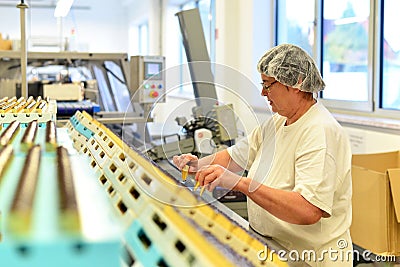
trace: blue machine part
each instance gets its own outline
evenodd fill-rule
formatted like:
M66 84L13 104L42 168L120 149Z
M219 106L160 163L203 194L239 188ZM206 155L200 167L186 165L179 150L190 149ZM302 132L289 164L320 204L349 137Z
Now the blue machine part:
M73 115L78 111L84 111L92 115L95 113L100 111L100 107L99 105L88 100L83 100L85 101L70 102L72 101L66 102L57 102L57 116L60 117L69 117Z
M18 242L12 243L8 242L0 245L0 255L2 263L2 266L13 267L51 267L55 266L64 267L69 267L73 266L80 267L94 266L103 267L120 266L120 262L119 258L121 252L119 246L114 242L91 243L87 242L60 239L56 242L33 242L29 243L25 242Z
M93 135L94 137L94 133L85 126L81 124L79 120L77 119L75 115L70 118L71 125L72 124L74 126L75 130L76 130L88 139L90 139Z
M138 259L140 259L141 263L145 266L163 266L159 264L163 261L163 257L157 249L157 248L151 241L148 237L141 224L138 220L134 220L132 224L128 230L125 235L125 241L129 247L133 250L134 256Z

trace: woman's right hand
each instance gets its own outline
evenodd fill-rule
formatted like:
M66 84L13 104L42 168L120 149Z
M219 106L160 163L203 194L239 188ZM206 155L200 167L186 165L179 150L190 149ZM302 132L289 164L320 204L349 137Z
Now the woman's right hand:
M198 168L198 157L194 155L190 154L181 154L183 155L175 156L173 158L173 162L177 167L180 170L182 170L185 165L189 165L189 172L192 173L197 172Z

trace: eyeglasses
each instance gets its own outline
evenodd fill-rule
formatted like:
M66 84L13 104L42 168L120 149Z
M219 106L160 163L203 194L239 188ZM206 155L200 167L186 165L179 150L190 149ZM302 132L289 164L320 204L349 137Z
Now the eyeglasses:
M264 90L268 92L266 93L270 93L271 91L271 89L270 89L272 85L278 82L279 81L275 81L270 84L271 85L266 86L264 82L259 83L262 85L263 89Z

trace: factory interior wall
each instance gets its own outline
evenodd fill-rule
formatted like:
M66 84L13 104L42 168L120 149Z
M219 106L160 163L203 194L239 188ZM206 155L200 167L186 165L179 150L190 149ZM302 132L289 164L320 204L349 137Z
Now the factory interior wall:
M119 53L127 51L129 47L128 40L127 13L122 1L75 0L73 5L87 7L91 9L71 9L70 14L66 17L60 20L54 17L54 8L48 7L44 8L35 6L34 2L26 11L26 33L29 41L29 37L53 39L62 36L63 39L71 37L72 30L74 30L74 41L80 49L92 52L110 53L117 52ZM0 24L0 32L4 38L15 39L20 39L20 10L14 6L0 6L0 17L2 22ZM24 2L29 4L29 0Z
M355 126L346 126L344 127L348 134L351 143L352 149L353 154L369 154L374 153L389 152L393 151L400 150L400 135L386 132L385 129L367 129Z

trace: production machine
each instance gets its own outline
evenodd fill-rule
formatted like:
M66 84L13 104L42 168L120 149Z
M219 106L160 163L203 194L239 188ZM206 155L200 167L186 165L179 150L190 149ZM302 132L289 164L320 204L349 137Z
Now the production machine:
M161 136L163 138L156 140L152 140L148 150L146 151L153 160L170 159L172 156L184 153L191 153L201 157L214 153L231 145L233 141L237 136L236 120L232 104L226 105L215 105L211 112L206 116L199 112L195 106L193 110L192 118L188 119L183 116L176 117L175 121L181 128L179 133Z
M28 59L27 66L28 96L36 96L48 97L57 101L58 119L67 119L74 114L76 110L84 110L100 119L105 123L120 123L125 122L130 123L141 120L140 115L144 113L140 105L131 104L131 95L129 84L129 59L126 53L100 53L66 52L55 53L35 52L30 52L26 54ZM19 53L12 51L2 51L0 55L0 97L11 96L21 96L21 66Z
M236 118L235 118L232 105L213 105L212 110L207 110L207 116L204 115L203 106L198 106L193 107L193 111L192 118L188 119L183 116L177 116L174 122L180 127L179 131L172 134L157 133L151 132L149 128L153 127L151 120L147 119L151 117L151 111L157 104L165 102L166 94L166 76L176 76L175 70L166 70L165 65L165 58L160 56L134 56L130 58L130 85L132 97L132 103L139 105L144 112L140 115L145 117L147 123L141 122L130 125L124 126L123 131L123 138L137 147L142 148L154 160L161 160L168 159L175 155L182 153L193 153L199 155L207 155L227 146L237 137ZM174 86L174 82L169 82Z
M130 98L133 109L140 111L137 115L144 118L142 121L137 121L132 124L124 122L121 133L122 137L129 143L137 147L142 147L152 139L148 130L148 123L152 123L152 116L151 111L157 103L164 103L166 96L166 81L165 62L165 57L159 56L132 56L129 63L130 91Z
M25 267L48 266L73 267L102 266L255 266L290 266L286 262L281 262L273 250L279 251L280 247L271 240L262 239L246 230L247 226L243 220L214 199L207 191L202 194L193 187L193 176L183 181L179 172L165 172L159 165L124 142L107 127L85 112L77 112L63 128L55 128L54 109L25 108L19 113L15 104L12 109L6 109L8 98L0 101L0 124L0 205L1 219L0 261L2 266Z
M165 73L165 58L161 56L132 56L130 59L130 73L131 71L130 80L131 78L130 84L133 96L133 102L144 104L148 104L161 103L165 102L166 90Z
M107 54L67 52L55 53L32 52L28 54L27 78L28 82L28 95L36 97L43 96L57 101L57 117L59 123L64 122L78 110L87 112L122 136L129 143L140 148L146 148L153 159L166 159L176 154L182 153L209 154L230 144L237 136L236 124L232 105L214 105L210 108L206 102L197 103L193 110L192 118L187 119L181 115L175 120L182 130L175 132L173 137L151 133L149 129L153 120L151 110L159 103L164 103L166 98L166 79L168 74L174 77L175 73L167 72L165 65L165 58L161 56L132 56L129 60L126 54L112 53ZM18 53L11 51L0 52L0 97L21 96L21 86L20 82L21 72ZM196 86L196 92L202 96L208 91Z

